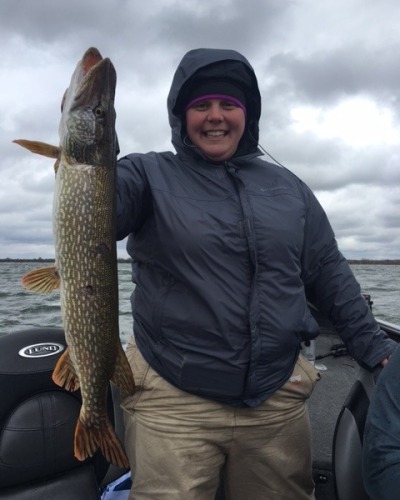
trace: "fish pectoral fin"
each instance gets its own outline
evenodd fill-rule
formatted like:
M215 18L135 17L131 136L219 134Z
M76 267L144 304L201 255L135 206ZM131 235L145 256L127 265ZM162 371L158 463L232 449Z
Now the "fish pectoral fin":
M13 140L13 142L27 149L33 153L52 158L58 159L60 155L60 148L43 142L21 139L16 139L18 140Z
M71 392L76 391L80 386L79 378L77 374L74 366L70 357L68 348L59 359L53 371L52 378L53 382Z
M123 397L125 397L133 395L135 391L135 383L133 374L129 363L121 344L119 344L116 360L115 368L113 376L111 379L119 388Z
M93 456L99 447L108 462L118 467L129 468L129 462L125 452L119 439L107 418L106 424L99 429L85 424L80 418L78 420L75 431L74 454L77 459L81 461Z
M60 277L56 267L54 266L49 266L41 268L29 272L22 277L22 285L30 291L37 293L46 294L50 293L55 290L60 288Z

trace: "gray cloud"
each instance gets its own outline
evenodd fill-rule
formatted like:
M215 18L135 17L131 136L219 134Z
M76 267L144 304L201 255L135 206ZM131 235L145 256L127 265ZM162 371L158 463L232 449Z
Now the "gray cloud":
M400 140L378 140L366 145L353 144L339 136L322 136L318 127L303 131L295 129L292 111L300 106L307 106L327 113L344 100L362 97L391 114L394 127L399 127L399 69L392 59L400 47L398 24L400 8L397 0L383 0L377 4L360 0L328 0L324 2L255 0L251 4L238 0L205 1L198 3L176 0L137 2L126 0L70 0L66 2L51 0L1 0L0 5L0 41L2 45L2 57L0 61L0 139L1 143L0 178L0 257L53 255L51 225L54 178L52 160L33 155L12 144L13 138L35 139L57 144L60 101L76 63L86 48L96 46L113 61L118 73L116 104L118 134L122 153L171 149L166 107L166 98L176 65L186 51L196 47L227 47L239 50L250 60L257 73L263 99L263 114L260 126L260 143L275 157L306 182L315 192L327 212L344 254L349 257L382 258L399 258ZM123 242L118 251L124 255Z
M288 87L296 99L315 104L332 102L344 97L362 94L380 98L390 102L397 101L397 83L400 78L400 68L393 63L393 54L398 53L400 49L400 39L396 45L376 48L372 50L360 44L337 48L331 51L321 51L303 56L297 54L293 52L278 54L271 58L266 71L276 76L275 86L282 87L282 81Z

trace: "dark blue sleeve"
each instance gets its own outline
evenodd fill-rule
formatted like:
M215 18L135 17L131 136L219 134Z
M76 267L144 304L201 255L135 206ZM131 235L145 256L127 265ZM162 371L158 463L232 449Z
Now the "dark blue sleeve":
M341 253L338 248L334 233L323 209L311 191L305 187L308 208L305 224L302 263L303 270L302 275L306 290L308 300L330 319L347 347L351 355L356 359L358 363L368 369L372 369L381 361L393 352L395 345L380 328L374 317L362 296L360 287L347 261Z
M117 239L122 240L131 233L137 230L144 221L149 212L151 205L148 186L143 159L144 155L132 154L118 160L117 165Z
M365 487L372 500L398 500L400 496L400 347L397 347L387 366L383 369L372 397L367 417L364 435L363 458L363 474Z

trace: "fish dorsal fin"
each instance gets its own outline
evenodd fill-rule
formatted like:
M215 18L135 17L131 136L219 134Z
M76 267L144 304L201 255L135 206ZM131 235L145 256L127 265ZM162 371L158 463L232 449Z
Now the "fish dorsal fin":
M54 266L49 266L37 269L36 269L25 274L22 279L22 285L27 289L32 292L44 294L48 294L55 290L60 288L60 277L56 267Z

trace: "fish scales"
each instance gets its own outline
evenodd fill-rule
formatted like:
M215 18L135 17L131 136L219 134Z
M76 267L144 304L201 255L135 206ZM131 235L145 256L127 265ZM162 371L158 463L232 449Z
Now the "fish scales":
M57 147L34 141L19 140L13 141L33 152L55 158L56 181L54 194L53 221L56 261L55 265L30 272L22 280L24 287L44 294L60 287L63 322L68 348L58 361L53 373L53 381L69 390L81 389L82 405L75 432L74 447L76 459L83 460L93 455L99 447L108 461L122 467L129 467L128 459L109 421L106 409L106 397L110 380L114 381L125 396L132 395L135 388L133 375L120 342L118 319L118 277L116 253L115 216L115 187L116 147L114 99L116 79L114 67L109 59L103 59L97 49L91 47L85 53L75 70L63 99L62 114L59 128L61 145Z
M58 215L55 225L55 237L58 241L56 257L62 285L61 304L65 329L71 357L80 379L93 379L95 384L81 386L82 395L86 401L85 413L99 415L99 409L105 407L105 393L103 389L112 376L114 368L113 359L117 354L117 343L115 339L119 337L118 318L117 273L114 238L110 231L113 226L113 190L108 187L114 185L113 170L107 167L83 168L79 165L68 166L62 160L59 167L60 178L59 194L55 211ZM100 329L103 329L101 346L95 341ZM92 363L87 362L91 350L96 356L90 356ZM114 351L113 357L104 355ZM101 376L100 384L95 382ZM96 213L97 217L92 217L91 213ZM101 360L108 360L107 365ZM91 424L96 425L95 418Z

